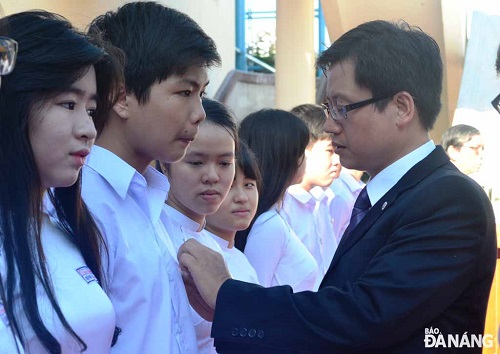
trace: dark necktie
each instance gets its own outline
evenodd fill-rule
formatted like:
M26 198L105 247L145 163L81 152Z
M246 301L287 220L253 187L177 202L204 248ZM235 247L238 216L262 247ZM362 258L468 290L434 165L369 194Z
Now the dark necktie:
M344 234L344 236L348 235L360 222L366 214L370 209L371 205L367 191L366 187L364 187L357 198L355 202L351 216L350 221L348 228Z

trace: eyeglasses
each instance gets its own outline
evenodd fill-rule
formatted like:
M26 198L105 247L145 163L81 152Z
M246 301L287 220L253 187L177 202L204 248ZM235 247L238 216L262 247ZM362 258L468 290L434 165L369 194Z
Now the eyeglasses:
M462 147L465 147L470 149L474 151L476 155L478 155L484 151L484 147L483 145L473 146L464 144Z
M355 103L347 105L337 105L333 104L331 105L327 102L321 104L324 110L326 115L333 119L335 121L339 121L347 119L347 112L356 109L366 106L370 104L378 102L391 97L395 94L391 94L389 95L385 95L372 98Z
M497 111L500 115L500 94L494 98L492 102L491 102L493 106Z
M18 47L18 43L14 40L10 38L6 37L0 37L0 76L6 75L12 72L13 68L14 68L17 55Z

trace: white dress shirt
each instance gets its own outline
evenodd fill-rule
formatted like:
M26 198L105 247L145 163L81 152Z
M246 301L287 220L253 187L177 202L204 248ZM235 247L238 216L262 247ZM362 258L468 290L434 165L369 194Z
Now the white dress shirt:
M277 211L276 206L272 208L258 217L255 222L248 236L244 252L250 263L255 269L259 279L259 283L263 286L268 287L279 285L290 285L295 292L313 289L315 284L318 272L318 265L314 258L290 227L283 217Z
M333 192L329 189L324 190L320 187L315 187L309 192L304 189L299 185L293 185L288 188L284 201L281 214L293 230L315 259L318 265L318 276L313 290L317 290L323 278L329 267L338 244L333 225L333 221L329 209L329 200L333 198Z
M204 231L213 238L219 245L222 249L227 266L233 278L234 279L252 283L259 284L258 278L255 270L249 262L246 256L239 250L235 247L228 248L229 242L226 240L206 230Z
M173 245L160 219L169 184L165 176L149 166L144 176L112 152L95 145L83 170L83 186L82 190L85 202L100 222L109 250L108 278L108 293L116 311L117 324L122 330L117 343L112 349L114 353L146 353L150 354L163 353L197 353L196 342L193 323L190 316L185 316L189 311L189 306L176 258L173 257Z
M173 242L176 255L181 245L189 238L195 239L204 245L221 254L224 254L219 244L208 235L207 231L203 229L204 225L201 225L169 205L165 204L163 207L166 218L162 218L164 224L167 231ZM197 314L195 310L191 308L191 314L194 324L196 335L198 350L200 354L212 353L216 353L213 338L209 335L211 334L212 322L207 321Z
M115 327L115 312L109 299L86 264L80 252L70 238L57 223L57 218L48 215L55 215L53 208L47 207L43 215L41 233L42 245L46 259L46 266L57 302L69 325L84 342L87 346L87 353L109 353ZM49 331L57 340L61 346L62 353L80 353L82 349L80 345L63 326L54 310L46 293L41 284L37 284L37 292L38 306L43 323ZM15 303L15 314L24 336L26 353L45 353L46 351L31 326L23 310L24 307L19 298ZM6 315L2 316L3 309L0 307L0 353L17 353L11 330L7 320ZM0 273L5 274L5 259L0 256Z
M393 163L380 172L366 184L367 192L372 206L376 204L411 168L426 157L435 149L434 141L430 140L419 147Z

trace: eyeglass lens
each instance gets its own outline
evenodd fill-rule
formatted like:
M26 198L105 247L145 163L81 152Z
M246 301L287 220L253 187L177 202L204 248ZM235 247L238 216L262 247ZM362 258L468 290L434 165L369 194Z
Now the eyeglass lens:
M2 37L4 38L0 38L0 75L6 75L12 72L14 67L17 54L17 42L8 38Z

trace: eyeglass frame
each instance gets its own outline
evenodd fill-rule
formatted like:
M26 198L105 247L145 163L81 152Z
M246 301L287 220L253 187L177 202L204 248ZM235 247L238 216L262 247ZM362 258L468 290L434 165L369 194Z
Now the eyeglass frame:
M500 94L496 96L491 102L492 105L499 114L500 114Z
M368 105L393 97L396 94L392 94L388 95L383 95L375 97L365 100L350 104L346 105L335 105L338 113L338 118L335 118L330 107L329 103L327 102L322 103L321 105L327 115L336 122L348 119L347 118L347 112L351 111L355 109L361 108Z
M1 43L0 47L4 48L8 55L12 56L12 63L2 72L0 72L0 76L8 75L9 74L13 71L17 57L18 47L18 42L13 39L8 37L0 36L0 43Z

